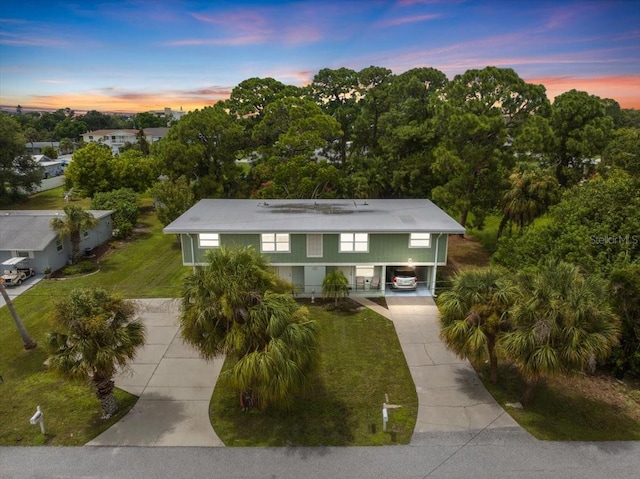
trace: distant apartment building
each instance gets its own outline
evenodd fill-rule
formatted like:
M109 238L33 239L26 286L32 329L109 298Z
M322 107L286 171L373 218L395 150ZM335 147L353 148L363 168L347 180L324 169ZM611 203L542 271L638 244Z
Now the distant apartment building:
M120 153L120 148L124 147L126 143L135 144L138 142L138 136L139 130L135 129L104 129L95 131L85 132L82 136L85 143L93 142L103 144L109 146L114 154ZM146 141L150 144L157 142L165 136L170 128L166 127L160 127L158 128L147 128L143 130Z
M168 107L166 107L162 110L153 110L148 112L158 117L163 117L167 119L167 123L174 121L179 121L183 117L185 113L182 109L175 111Z

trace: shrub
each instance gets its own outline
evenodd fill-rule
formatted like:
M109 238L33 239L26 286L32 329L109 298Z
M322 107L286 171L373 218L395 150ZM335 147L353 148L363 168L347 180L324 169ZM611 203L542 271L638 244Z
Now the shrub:
M81 261L73 265L67 266L62 269L62 274L69 276L81 274L85 274L93 272L98 269L98 265L90 261Z

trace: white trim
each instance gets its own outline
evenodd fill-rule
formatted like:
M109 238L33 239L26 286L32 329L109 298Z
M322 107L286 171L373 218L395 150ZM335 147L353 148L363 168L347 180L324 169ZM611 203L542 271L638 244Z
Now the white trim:
M338 239L339 241L339 253L369 253L369 233L353 232L349 233L339 233ZM361 249L364 245L365 249Z
M431 233L419 232L409 233L409 241L408 248L420 248L424 249L431 248Z
M198 233L198 247L201 249L218 248L220 245L220 237L219 233ZM205 236L205 238L202 237Z
M290 253L291 249L290 233L260 233L261 252L266 253Z

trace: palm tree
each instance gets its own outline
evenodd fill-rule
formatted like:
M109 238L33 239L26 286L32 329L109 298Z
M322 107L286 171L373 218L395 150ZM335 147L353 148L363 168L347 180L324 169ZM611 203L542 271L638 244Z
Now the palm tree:
M511 281L507 272L502 269L494 267L488 269L466 270L454 276L452 288L438 296L438 304L441 314L441 329L440 336L449 349L453 350L459 357L480 360L488 357L490 364L490 378L493 383L497 383L498 366L496 347L499 336L507 329L508 323L507 311L516 298L517 290Z
M69 138L64 137L60 140L59 145L59 149L63 154L73 152L74 146L74 145L73 141Z
M262 409L276 403L287 406L291 404L294 395L309 389L313 382L312 377L318 361L317 332L316 322L309 320L307 308L301 308L290 294L272 293L266 292L261 302L250 310L246 327L234 327L226 339L230 349L235 349L239 358L234 367L221 375L221 380L227 381L231 387L238 391L248 392L252 401Z
M518 282L522 295L510 311L514 328L500 337L500 348L521 370L528 382L522 398L523 405L528 403L536 386L546 378L561 374L569 374L595 367L596 361L606 359L613 346L617 344L621 328L619 318L613 313L608 301L606 283L596 276L583 276L577 267L569 263L548 261L537 269L521 273Z
M52 229L62 238L69 236L72 246L72 262L75 263L79 261L81 257L80 247L81 237L81 232L92 228L96 226L98 222L96 218L89 212L85 210L80 206L74 205L69 205L64 207L65 218L53 217L50 224Z
M17 328L23 340L24 348L28 350L36 348L37 344L29 335L17 311L5 289L4 284L4 280L0 277L0 292L13 318Z
M27 141L27 142L31 144L31 153L33 153L33 143L38 140L38 139L40 135L38 131L34 128L30 127L25 130L24 136Z
M556 202L559 196L559 186L555 175L542 169L538 166L530 163L521 163L509 177L510 187L504 194L501 201L501 207L503 215L498 231L498 239L507 225L514 224L521 230L532 223L538 217L544 213L550 205Z
M251 247L229 248L222 246L207 252L207 266L196 268L186 280L182 296L181 330L184 340L197 348L206 359L224 353L239 360L233 370L223 376L242 398L248 396L263 408L274 402L287 403L292 395L307 383L316 357L316 331L314 322L307 320L305 310L298 305L290 295L291 285L277 277L270 269L266 258Z
M347 279L341 270L335 269L328 272L323 281L322 286L323 298L330 298L334 299L336 308L338 305L338 299L349 296L349 285Z
M145 326L140 320L134 319L136 310L134 304L108 292L103 289L83 289L79 288L71 291L69 295L56 303L53 317L57 331L49 334L49 343L52 353L49 359L49 366L54 370L66 376L80 378L90 378L96 390L96 395L101 403L104 418L110 418L118 409L113 393L114 385L113 377L119 367L125 367L127 362L133 358L138 347L143 345L145 337Z

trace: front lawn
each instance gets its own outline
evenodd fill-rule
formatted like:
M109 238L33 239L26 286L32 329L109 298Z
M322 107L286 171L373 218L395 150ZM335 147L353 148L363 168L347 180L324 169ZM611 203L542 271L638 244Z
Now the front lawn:
M485 367L479 368L484 384L501 406L522 426L536 438L545 440L606 441L640 440L640 385L629 381L624 383L604 374L598 374L591 376L581 374L570 378L560 377L548 381L537 389L530 404L524 409L516 409L505 404L517 402L524 388L523 379L516 369L505 365L500 368L499 385L494 385L486 380L488 373Z
M321 364L314 389L307 397L301 398L289 411L275 408L265 411L252 410L244 413L239 407L237 395L218 382L209 408L214 430L227 446L353 446L395 444L408 444L413 432L417 414L417 394L392 322L368 309L362 309L356 313L328 311L322 307L308 305L312 317L317 320L320 328ZM387 394L390 403L401 405L399 409L390 409L387 432L382 432L382 406ZM223 370L232 366L233 362L227 358Z

